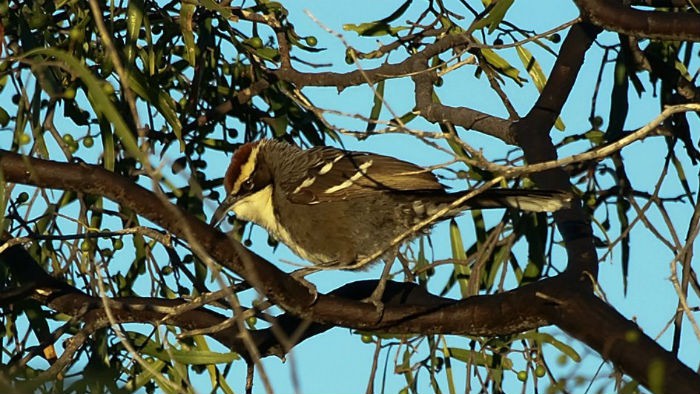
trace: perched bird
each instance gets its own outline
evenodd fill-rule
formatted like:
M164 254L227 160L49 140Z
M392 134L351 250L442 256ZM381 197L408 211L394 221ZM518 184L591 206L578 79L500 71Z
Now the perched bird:
M411 163L387 156L370 153L340 150L332 147L318 147L306 150L282 141L265 139L244 144L235 152L224 179L227 196L214 215L213 222L218 222L231 209L238 219L257 223L302 258L320 268L356 269L382 258L394 258L398 245L392 246L392 241L404 234L406 242L419 234L410 234L412 226L425 220L465 195L468 191L449 193L432 172ZM488 189L449 210L441 219L453 217L468 209L481 208L511 208L538 212L559 210L569 205L572 195L561 191L510 189Z

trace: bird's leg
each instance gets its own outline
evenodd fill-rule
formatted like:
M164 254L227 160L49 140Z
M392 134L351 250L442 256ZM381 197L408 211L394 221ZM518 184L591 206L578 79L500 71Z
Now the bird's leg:
M313 305L318 298L318 292L316 288L312 283L305 279L305 276L312 274L316 272L321 271L321 269L316 267L305 267L294 271L290 273L292 277L304 285L309 291L313 298L312 302L308 305Z
M404 272L405 282L415 282L416 279L415 276L409 267L409 262L402 253L398 253L397 256L402 265L403 270Z
M391 268L395 259L395 255L391 257L393 258L385 260L385 266L377 286L370 296L362 301L371 302L376 308L377 313L378 317L377 321L381 320L384 310L384 304L382 300L390 274Z

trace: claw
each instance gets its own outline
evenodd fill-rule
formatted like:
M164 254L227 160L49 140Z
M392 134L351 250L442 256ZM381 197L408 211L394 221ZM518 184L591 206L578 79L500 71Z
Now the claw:
M363 302L371 303L375 306L377 314L376 322L380 322L383 317L384 309L385 307L382 301L388 280L390 276L391 266L393 265L394 259L386 260L385 266L379 281L378 285L369 297L364 299Z
M291 273L290 275L295 279L304 285L309 291L313 298L311 302L308 306L314 305L318 299L318 292L316 288L312 283L305 279L305 276L319 271L319 268L309 267L307 268L302 268Z
M363 299L362 302L374 304L377 317L374 323L378 323L383 317L385 306L381 299L382 298L384 289L382 287L381 291L379 285L375 290L370 297Z

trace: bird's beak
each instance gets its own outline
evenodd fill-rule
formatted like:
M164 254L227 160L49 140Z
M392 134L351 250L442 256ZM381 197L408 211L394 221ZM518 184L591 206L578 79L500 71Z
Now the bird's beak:
M218 227L225 217L228 212L233 208L233 206L237 199L237 197L233 195L228 195L224 200L220 206L215 211L209 224L214 227Z

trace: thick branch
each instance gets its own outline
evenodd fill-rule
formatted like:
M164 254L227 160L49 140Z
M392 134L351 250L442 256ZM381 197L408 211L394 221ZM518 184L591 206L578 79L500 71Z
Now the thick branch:
M684 41L700 41L700 16L692 12L641 11L624 5L622 1L600 0L574 0L584 18L594 24L604 29L640 38L648 38L661 40Z
M573 25L564 41L550 76L540 96L528 114L518 122L513 124L513 131L519 145L523 150L526 161L531 164L557 159L557 151L551 140L549 134L567 99L576 80L586 52L600 31L598 28L586 23ZM592 236L592 229L584 211L576 206L570 209L562 210L554 214L557 226L565 241L568 257L567 270L581 273L588 272L593 278L597 277L598 264ZM532 175L533 180L542 188L566 190L571 188L568 174L561 167Z
M217 262L242 276L266 297L286 310L300 317L323 323L367 329L386 329L390 327L406 332L419 332L436 330L435 324L451 314L445 315L442 307L408 306L386 308L383 319L377 322L375 306L369 304L332 296L320 295L315 303L307 288L271 264L200 220L151 192L125 178L98 167L82 164L70 164L25 157L10 152L0 151L0 169L6 181L29 184L41 187L78 191L88 194L102 195L126 206L195 246L199 245L211 255ZM503 316L494 316L477 305L460 311L463 321L471 321L466 329L461 321L442 326L445 330L476 334L491 332L499 327L508 332L531 328L543 323L542 321L523 326L521 319L533 321L515 308ZM506 304L519 306L518 295L509 295Z
M590 292L584 290L580 287L569 287L558 290L556 295L566 297L552 301L560 304L548 310L556 314L549 317L560 328L569 334L585 343L627 374L649 389L651 372L655 369L662 371L662 380L654 382L654 388L660 393L697 393L700 386L700 376L676 359L673 354L660 346L651 338L640 331L637 325L620 314Z
M317 323L396 333L417 332L429 334L495 335L519 332L550 324L559 325L603 354L619 362L617 366L628 372L641 383L648 384L647 368L657 359L669 363L664 367L675 372L676 379L666 392L685 393L700 385L700 377L680 363L628 321L607 305L600 303L590 309L585 306L593 301L592 294L567 275L545 280L504 293L486 296L476 296L460 301L436 298L421 302L394 305L390 300L400 296L402 286L394 285L387 290L386 298L387 304L382 318L378 320L374 305L351 299L347 296L364 297L374 288L373 282L362 282L345 286L337 294L319 295L315 303L305 287L269 263L162 198L124 178L100 168L82 164L67 164L25 157L10 152L0 151L0 169L6 181L30 184L41 187L63 189L103 195L134 210L141 215L194 244L198 244L223 265L239 273L272 301L302 319L308 319ZM632 334L643 340L633 343L618 335L609 336L607 324L631 328ZM649 354L652 358L632 358L624 355L638 345L637 354Z

